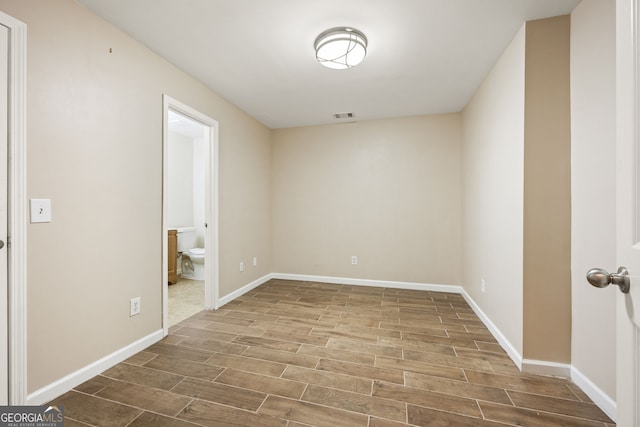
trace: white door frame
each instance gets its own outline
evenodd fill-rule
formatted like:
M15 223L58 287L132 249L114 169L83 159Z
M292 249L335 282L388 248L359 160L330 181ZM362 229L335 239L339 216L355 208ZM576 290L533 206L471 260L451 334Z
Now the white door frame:
M169 109L180 113L202 124L207 130L204 140L205 152L205 221L208 225L205 229L205 294L204 309L217 309L219 305L219 219L218 206L218 156L219 146L217 121L164 94L163 99L163 147L162 236L162 287L163 315L162 320L164 335L168 335L168 229L169 225L167 220L168 210L166 191L168 183L167 165L168 159L168 113Z
M8 151L9 155L8 166L8 232L7 247L9 251L8 264L8 304L9 316L8 321L9 373L9 405L25 405L27 398L27 336L26 293L27 275L26 236L27 214L26 169L26 54L26 39L27 29L26 24L0 11L0 23L9 29L9 60Z

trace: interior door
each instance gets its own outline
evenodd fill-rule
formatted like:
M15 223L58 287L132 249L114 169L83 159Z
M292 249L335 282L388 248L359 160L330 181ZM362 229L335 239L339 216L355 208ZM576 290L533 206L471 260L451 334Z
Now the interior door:
M7 190L8 186L7 175L8 117L8 101L9 31L7 27L0 25L0 320L0 368L0 405L8 405L9 378L8 349L8 284L7 267L7 248L5 244L7 240Z
M628 293L619 292L617 299L617 425L628 426L640 427L640 343L640 208L638 204L640 200L640 108L638 104L640 100L640 40L638 34L638 10L640 0L617 0L617 183L617 260L619 265L627 268L629 272L629 288Z

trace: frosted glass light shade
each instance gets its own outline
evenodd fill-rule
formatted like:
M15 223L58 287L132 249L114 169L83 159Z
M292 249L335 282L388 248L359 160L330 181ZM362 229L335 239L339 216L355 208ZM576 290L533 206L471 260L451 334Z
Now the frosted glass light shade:
M363 33L352 28L342 27L328 30L319 35L315 42L316 57L319 63L329 68L336 69L345 69L353 67L363 61L366 55L367 44L367 40Z

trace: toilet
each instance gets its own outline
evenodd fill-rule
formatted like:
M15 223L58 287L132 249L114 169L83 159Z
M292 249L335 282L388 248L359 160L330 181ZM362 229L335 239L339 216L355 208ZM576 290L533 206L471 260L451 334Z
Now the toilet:
M192 262L193 268L193 272L191 275L191 279L198 280L205 280L204 262L205 263L205 248L193 248L188 251L188 256Z
M181 254L182 262L181 266L182 272L181 278L196 280L205 280L205 270L204 266L205 258L205 248L195 248L197 239L195 227L183 227L181 228L177 228L177 249L179 254Z

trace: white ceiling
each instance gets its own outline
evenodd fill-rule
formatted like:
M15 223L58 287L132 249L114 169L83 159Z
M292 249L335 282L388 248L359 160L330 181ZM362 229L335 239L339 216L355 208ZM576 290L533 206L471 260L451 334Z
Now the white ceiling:
M222 96L271 128L277 128L334 123L333 113L354 112L357 120L364 120L461 111L505 48L525 21L570 13L580 0L179 0L77 0L208 86ZM369 40L368 54L363 64L348 70L330 70L317 63L314 56L313 42L319 33L336 26L351 26L363 32Z

